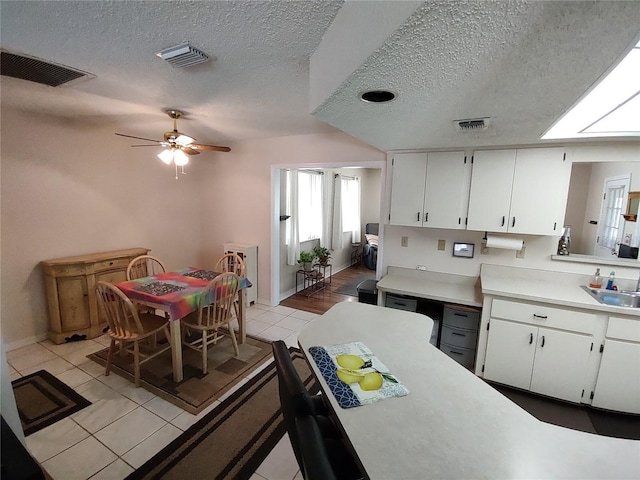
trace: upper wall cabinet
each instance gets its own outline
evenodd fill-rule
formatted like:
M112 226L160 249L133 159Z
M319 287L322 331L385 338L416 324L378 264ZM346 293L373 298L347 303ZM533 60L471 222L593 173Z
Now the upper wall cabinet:
M467 160L463 151L455 152L407 153L395 154L392 161L393 174L391 192L390 224L395 225L455 229L465 229L466 213L471 172L471 164Z
M562 231L571 171L571 162L565 159L564 148L547 148L496 150L474 151L467 229L471 230L539 235L560 235Z

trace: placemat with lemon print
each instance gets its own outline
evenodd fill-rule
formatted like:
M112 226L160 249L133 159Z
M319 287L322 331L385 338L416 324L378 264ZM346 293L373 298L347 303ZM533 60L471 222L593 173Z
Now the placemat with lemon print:
M341 408L349 408L368 404L389 398L408 395L409 391L362 342L350 342L350 343L327 346L313 346L309 348L309 352L317 365Z

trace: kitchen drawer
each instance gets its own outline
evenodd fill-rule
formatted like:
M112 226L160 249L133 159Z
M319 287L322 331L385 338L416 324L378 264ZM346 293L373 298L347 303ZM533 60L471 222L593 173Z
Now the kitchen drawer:
M443 316L443 326L448 326L470 330L477 331L478 329L480 317L480 311L474 309L445 305Z
M122 258L110 259L105 261L94 263L94 271L97 272L104 270L117 269L126 269L132 258Z
M417 299L413 298L409 298L395 295L387 294L385 302L385 307L415 312L417 311Z
M609 317L608 327L606 333L606 338L635 342L640 342L640 319L619 317Z
M594 334L598 318L599 317L595 314L537 304L494 299L492 303L491 312L491 317L504 319L524 323L548 327L589 334Z
M466 368L471 369L474 367L476 350L474 349L463 348L446 344L441 342L440 350L455 360L460 364Z
M475 349L477 344L477 331L465 330L451 327L447 325L443 325L441 335L441 343L445 343L449 345L454 346L472 349Z

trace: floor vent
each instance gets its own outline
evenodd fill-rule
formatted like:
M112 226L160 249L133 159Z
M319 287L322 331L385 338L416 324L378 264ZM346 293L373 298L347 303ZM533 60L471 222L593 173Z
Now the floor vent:
M484 130L488 128L490 122L488 117L483 118L469 119L460 120L456 120L453 122L456 130L460 132L476 132Z
M83 77L93 78L94 76L86 72L69 68L64 66L50 63L46 61L2 51L0 59L0 74L2 75L34 82L54 87L59 86Z

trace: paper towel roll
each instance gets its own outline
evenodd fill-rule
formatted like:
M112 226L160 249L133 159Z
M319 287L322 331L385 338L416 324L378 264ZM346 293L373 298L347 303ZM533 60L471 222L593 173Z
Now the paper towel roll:
M497 248L511 250L521 250L524 243L522 239L502 237L495 236L491 235L487 235L486 247L491 248Z

